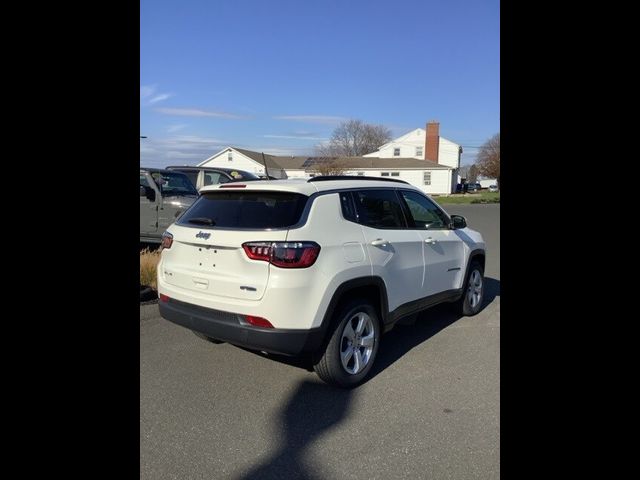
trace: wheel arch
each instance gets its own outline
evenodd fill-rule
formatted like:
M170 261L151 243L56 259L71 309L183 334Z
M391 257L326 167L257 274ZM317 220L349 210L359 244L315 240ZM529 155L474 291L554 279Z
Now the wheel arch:
M378 314L381 333L384 329L384 325L389 312L388 309L388 299L386 286L382 278L378 276L366 276L348 280L342 283L338 286L333 294L325 313L321 324L323 343L325 343L330 336L335 314L343 304L354 298L364 298L369 300Z
M465 274L462 279L461 292L461 296L463 295L469 278L470 270L472 263L478 262L481 266L484 273L486 261L486 253L484 249L475 249L470 252L468 260L466 265Z
M471 251L469 255L469 260L467 264L467 269L466 274L468 274L470 266L476 260L481 266L484 273L486 261L486 254L485 250L481 249L476 249ZM467 278L466 276L465 274L465 278Z

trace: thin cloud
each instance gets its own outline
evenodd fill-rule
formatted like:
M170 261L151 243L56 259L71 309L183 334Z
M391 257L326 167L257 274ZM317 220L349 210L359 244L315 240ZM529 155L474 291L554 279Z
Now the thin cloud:
M262 137L267 138L286 139L309 140L321 141L322 140L327 140L327 138L325 137L304 136L300 135L262 135Z
M186 162L193 165L199 163L230 144L220 139L196 136L181 135L162 138L149 138L140 141L140 165L150 167L162 167L177 163L182 163Z
M149 106L168 99L174 95L170 93L163 92L159 92L156 84L151 85L145 85L141 86L140 91L140 97L144 105Z
M272 118L279 120L286 120L304 122L310 123L329 124L336 124L341 122L347 120L347 118L339 116L308 115L286 115L282 116L275 116Z
M165 100L173 96L172 94L166 93L162 93L164 94L160 94L154 97L149 100L149 104L154 104L161 101Z
M244 119L249 117L223 112L206 110L191 108L156 108L155 111L162 114L176 116L199 117L212 117L232 119Z
M166 140L167 142L180 143L186 143L196 145L203 145L201 144L210 145L217 145L226 144L226 142L222 140L211 138L202 137L191 135L183 135L181 136L173 137Z
M148 85L144 86L141 86L140 93L141 98L146 98L154 94L157 88L157 85Z
M151 137L140 141L140 165L146 167L156 167L161 168L171 165L182 164L196 165L227 147L232 146L273 155L293 156L298 155L304 156L313 154L313 147L297 147L278 145L245 144L226 140L190 135L174 135L163 138Z
M172 125L167 128L167 132L170 133L174 133L179 131L187 127L189 125L185 124L179 124L175 125Z
M168 157L176 159L194 159L198 160L202 158L202 157L201 153L197 152L191 152L171 151L167 151L166 153Z
M292 147L272 146L250 145L236 145L239 147L258 152L263 152L267 154L278 156L304 156L309 154L312 148L306 147Z

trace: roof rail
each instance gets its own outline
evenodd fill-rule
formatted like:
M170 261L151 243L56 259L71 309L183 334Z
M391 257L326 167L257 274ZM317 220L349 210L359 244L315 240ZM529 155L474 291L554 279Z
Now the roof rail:
M378 181L382 181L393 182L397 183L410 184L403 180L381 177L360 176L338 175L336 176L318 176L310 178L307 182L329 181L338 180L359 180Z

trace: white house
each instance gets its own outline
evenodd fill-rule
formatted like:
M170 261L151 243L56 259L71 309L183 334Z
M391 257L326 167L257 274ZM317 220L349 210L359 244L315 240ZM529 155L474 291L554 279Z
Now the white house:
M383 158L362 156L364 157L334 157L330 159L345 169L345 175L384 177L400 179L418 187L426 193L431 194L449 194L455 186L455 169L448 166L429 161L412 158ZM227 168L235 168L261 175L265 175L265 169L261 153L235 147L227 147L197 165L202 166L211 166ZM326 158L302 156L278 156L263 154L267 165L269 175L278 178L294 178L314 176L317 164L327 160Z
M451 167L455 170L453 186L461 182L461 178L459 174L461 155L463 151L462 147L458 144L439 135L439 122L431 121L426 124L426 129L418 128L403 135L383 145L376 151L364 156L367 157L394 158L403 158L410 157L422 160L429 160L437 164Z
M368 157L393 158L414 158L422 160L427 160L456 169L460 168L460 158L463 151L461 146L439 135L439 122L427 122L426 129L418 128L381 146L378 150L363 156Z
M344 168L347 175L386 177L404 180L429 194L448 194L454 192L456 183L459 183L458 174L462 149L458 144L439 136L439 123L430 121L423 130L419 128L383 145L375 152L359 157L332 157L331 160ZM257 152L230 146L215 154L197 165L202 166L214 166L248 171L260 175L266 175L265 162L269 175L278 178L310 177L314 175L315 166L320 162L327 161L326 158L303 156L278 156Z
M198 164L198 166L206 166L228 168L233 168L246 171L260 175L265 175L265 162L267 167L269 176L280 178L288 178L281 163L274 160L281 157L265 154L263 161L262 153L233 147L227 147Z

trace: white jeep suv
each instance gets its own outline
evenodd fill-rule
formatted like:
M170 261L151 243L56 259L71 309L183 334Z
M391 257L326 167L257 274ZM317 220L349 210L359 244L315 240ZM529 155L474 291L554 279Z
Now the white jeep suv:
M196 334L215 343L225 342L261 351L289 355L310 355L316 373L327 383L350 388L364 381L375 359L382 333L389 331L397 321L441 302L453 302L463 315L475 315L482 306L485 247L481 234L467 227L463 216L450 216L418 189L399 180L348 176L208 185L200 190L201 196L164 234L158 273L159 311L164 318L193 330Z

